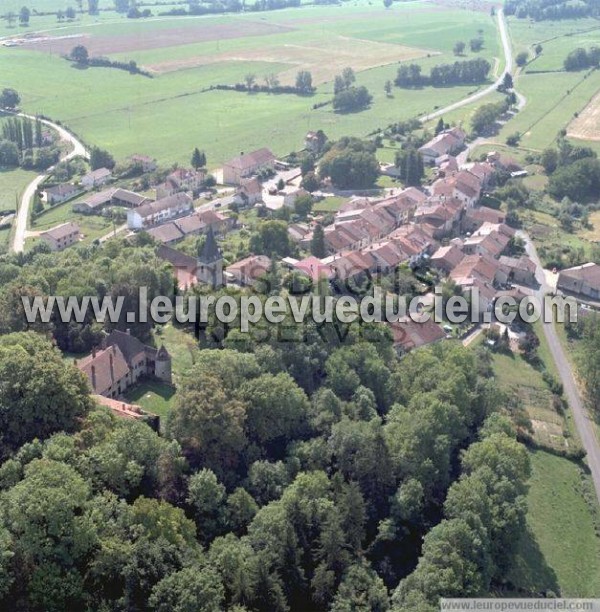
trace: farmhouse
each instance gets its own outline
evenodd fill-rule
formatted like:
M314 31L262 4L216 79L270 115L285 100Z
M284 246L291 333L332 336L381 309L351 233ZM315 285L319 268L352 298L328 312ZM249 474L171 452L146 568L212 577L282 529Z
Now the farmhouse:
M61 184L51 187L46 188L42 193L42 198L50 205L61 203L81 193L81 189L74 185L67 183L65 184Z
M452 244L447 246L441 247L432 255L430 260L432 266L446 273L449 273L463 260L464 254L458 246Z
M409 254L409 262L412 264L418 263L421 259L430 255L437 249L438 243L419 226L413 225L411 226L401 226L390 234L389 238L395 242L399 243L404 251Z
M144 173L149 172L154 172L157 168L157 164L156 160L146 155L135 154L131 156L130 155L129 160L131 163L140 167Z
M160 243L165 244L172 244L180 240L189 235L195 235L206 234L211 227L213 232L218 235L225 234L231 227L234 219L209 210L181 217L170 222L148 229L147 233Z
M513 158L503 155L496 151L488 152L487 158L487 162L494 166L496 168L501 169L505 171L510 173L522 171L523 168L518 161Z
M450 273L450 278L455 281L457 285L461 286L471 284L472 279L477 279L484 283L491 285L495 283L504 284L508 281L508 274L500 264L499 261L487 255L467 255L462 260Z
M90 172L82 177L80 182L82 186L88 190L93 189L104 184L109 181L112 175L111 171L106 168L100 168Z
M306 223L296 223L288 225L288 234L294 242L300 242L308 235L312 236L310 228ZM306 246L310 246L309 242Z
M181 216L187 212L191 211L193 204L192 198L188 195L184 193L178 193L153 202L148 202L134 209L129 210L127 214L127 225L129 230L138 230L148 228L161 223L167 220Z
M460 202L453 198L448 199L433 200L428 204L417 209L414 215L415 223L419 223L428 224L435 228L433 234L434 238L440 238L450 233L458 223L462 214L462 206Z
M301 187L296 187L292 185L284 187L283 194L283 206L291 208L295 203L298 198L305 195L308 195L308 192Z
M184 235L174 222L170 222L148 229L147 234L158 242L167 245L173 244L181 240L185 237Z
M365 251L356 250L335 255L322 261L322 263L327 264L333 272L333 278L340 280L347 280L361 275L372 269L376 269L377 265L376 259L371 255Z
M376 265L375 271L387 272L395 269L398 264L409 260L409 254L403 248L401 242L389 240L371 245L367 250L370 255L374 258Z
M463 147L466 135L460 128L456 127L443 131L418 149L423 159L424 163L430 164L434 164L439 157L448 154L453 154L457 152Z
M330 279L333 275L332 267L313 256L310 256L302 260L297 261L293 264L293 268L308 276L312 281L316 283L322 278Z
M495 230L485 234L475 234L464 241L463 251L468 255L479 254L484 255L486 254L495 257L499 256L507 246L510 241L509 237Z
M500 265L504 267L508 272L508 280L521 284L530 285L534 283L536 279L535 274L536 270L536 266L529 257L523 255L517 258L506 256L500 256L499 261Z
M563 270L559 274L557 284L557 289L571 293L579 294L595 300L600 299L600 266L591 262L582 265Z
M487 222L495 224L504 223L506 217L504 213L498 210L483 206L476 207L467 209L461 223L463 231L468 232L476 231L481 225Z
M255 177L241 180L238 193L245 206L251 206L262 200L262 187L260 181Z
M508 246L515 232L511 227L501 223L499 224L484 222L475 233L463 240L462 249L465 254L472 255L474 254L487 255L495 258L501 255Z
M73 205L73 211L85 214L98 214L106 205L110 204L112 199L113 189L107 189L99 192L88 194L84 199L78 202Z
M202 187L206 178L206 172L203 170L197 170L181 168L177 168L167 176L165 182L156 188L156 194L158 199L181 192L188 192L197 193Z
M467 170L461 170L453 176L454 180L454 189L453 196L461 201L469 208L474 206L474 205L479 199L481 195L483 183L482 179Z
M411 350L430 344L438 342L447 336L443 329L428 317L420 321L415 321L408 317L406 317L397 322L388 324L391 330L393 339L393 345L398 353L405 353Z
M271 266L271 261L269 257L262 255L251 255L227 267L224 273L229 280L243 286L252 286L262 277L268 272Z
M480 162L476 162L467 168L469 172L473 174L479 178L484 188L488 187L494 174L494 168L491 164L486 162L482 163Z
M78 225L73 222L68 222L50 229L40 234L40 238L50 245L50 248L54 251L60 251L79 241L80 237L80 230Z
M267 148L263 148L249 153L243 153L225 163L223 167L223 182L226 184L241 185L241 179L249 177L259 172L266 170L272 170L275 162L275 157L271 151Z
M177 280L178 288L184 290L198 283L197 273L198 265L197 259L174 249L166 245L162 245L156 250L156 256L165 261L172 266L174 274Z
M227 216L213 210L206 210L197 213L197 215L203 225L201 229L200 233L206 233L210 227L216 235L223 235L235 226L235 218Z
M130 208L135 208L151 201L150 198L134 192L121 188L117 188L112 192L111 203L116 206L122 206Z
M459 170L457 161L456 157L451 155L445 154L435 160L435 164L437 168L438 175L446 175Z

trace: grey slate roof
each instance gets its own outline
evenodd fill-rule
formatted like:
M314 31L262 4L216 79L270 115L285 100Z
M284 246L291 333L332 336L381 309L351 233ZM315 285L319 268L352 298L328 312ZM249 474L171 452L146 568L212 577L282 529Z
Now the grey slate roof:
M203 264L211 264L222 259L222 255L217 244L212 227L211 225L206 236L206 240L199 255L198 261Z

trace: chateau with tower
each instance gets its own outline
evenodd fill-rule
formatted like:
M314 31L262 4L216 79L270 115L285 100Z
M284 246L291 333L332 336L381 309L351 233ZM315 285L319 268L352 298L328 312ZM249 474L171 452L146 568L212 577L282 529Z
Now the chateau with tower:
M169 384L172 382L171 357L166 348L162 344L158 349L144 344L128 332L113 330L103 341L99 347L93 349L92 354L74 363L87 376L93 393L111 398L117 398L142 377L152 377Z

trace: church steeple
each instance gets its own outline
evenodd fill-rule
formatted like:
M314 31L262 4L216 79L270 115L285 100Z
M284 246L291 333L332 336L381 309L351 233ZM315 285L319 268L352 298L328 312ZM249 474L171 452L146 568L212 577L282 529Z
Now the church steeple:
M222 254L217 244L212 226L209 227L204 244L198 255L198 261L197 276L198 280L209 285L213 288L224 286L223 267L223 259Z
M203 246L199 253L198 262L206 265L214 263L217 261L222 259L222 255L216 241L212 227L210 226Z

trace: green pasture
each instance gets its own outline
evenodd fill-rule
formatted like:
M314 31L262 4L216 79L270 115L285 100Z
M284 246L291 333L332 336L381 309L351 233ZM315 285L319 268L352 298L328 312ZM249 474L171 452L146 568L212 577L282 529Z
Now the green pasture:
M523 71L563 70L563 61L569 53L579 47L588 48L600 45L600 25L597 20L591 19L551 21L536 22L513 18L509 18L509 26L515 54L525 50L529 52L529 62ZM542 45L542 53L536 57L532 48L538 43Z
M505 96L497 92L493 92L483 98L472 103L444 114L443 117L444 121L452 125L461 125L467 132L471 132L471 118L478 108L483 104L501 102ZM428 129L433 130L439 120L439 117L425 124Z
M134 35L142 29L186 28L203 19L208 26L243 20L264 20L297 28L288 32L199 43L120 54L123 59L134 59L142 64L158 61L174 61L229 52L243 56L244 61L219 62L160 74L152 79L106 68L77 69L60 57L32 50L0 47L0 67L4 81L20 91L24 110L45 114L65 123L86 141L106 148L119 158L138 152L155 156L163 163L188 163L191 148L198 145L206 150L212 168L234 154L267 144L279 155L301 148L305 131L322 128L332 139L345 134L365 135L394 122L426 113L465 97L477 87L455 87L442 89L402 90L395 87L392 98L384 95L384 83L395 78L397 63L361 71L356 82L369 88L374 98L371 108L359 113L343 115L333 113L330 105L313 111L313 105L331 100L332 83L324 83L313 96L254 94L204 90L218 83L236 83L252 72L260 83L266 73L296 70L297 66L269 61L251 61L253 50L268 51L279 46L340 36L428 49L437 54L419 61L425 69L442 61L456 61L451 50L455 42L483 35L485 46L480 55L491 60L500 53L493 20L485 13L449 10L419 2L395 4L391 9L359 2L339 7L312 7L243 15L195 18L161 18L134 21L116 17L115 23L61 25L60 35L89 32L95 35ZM476 55L467 50L466 58Z
M6 169L0 168L0 213L3 211L16 209L21 196L26 186L36 176L36 172L23 170L19 168L11 169Z
M330 94L319 91L311 96L254 94L226 91L201 91L218 82L241 80L247 72L263 74L273 69L273 64L235 63L201 67L162 75L152 79L104 68L77 70L62 59L22 50L2 49L0 53L0 67L7 67L7 81L21 92L24 108L33 113L42 113L61 120L86 141L108 149L119 159L136 152L155 156L163 163L187 163L193 146L199 146L207 151L210 166L215 166L242 150L250 150L268 144L279 156L301 148L304 134L309 129L323 129L331 139L347 134L365 135L388 124L429 112L463 97L475 89L471 86L414 90L394 89L392 97L387 97L383 89L386 80L395 78L395 66L380 67L360 73L356 81L368 87L374 98L371 108L359 113L335 114L330 105L314 110L313 104L330 100ZM18 62L2 61L10 56Z
M542 451L531 452L532 471L527 498L527 532L519 544L518 552L509 577L512 583L522 591L533 596L549 591L564 597L600 597L600 540L598 536L598 508L590 479L577 463Z
M548 20L544 21L535 21L527 19L519 19L510 15L507 19L514 45L521 45L524 47L539 43L543 45L546 43L562 38L575 36L582 32L598 27L598 22L594 18L572 19L568 19L553 21Z
M519 77L516 88L528 99L525 108L503 127L499 135L499 141L504 142L507 136L517 131L522 135L520 147L540 150L551 145L561 129L565 128L573 118L575 113L581 111L600 88L600 72L595 72L586 78L584 72L533 74L525 74Z

